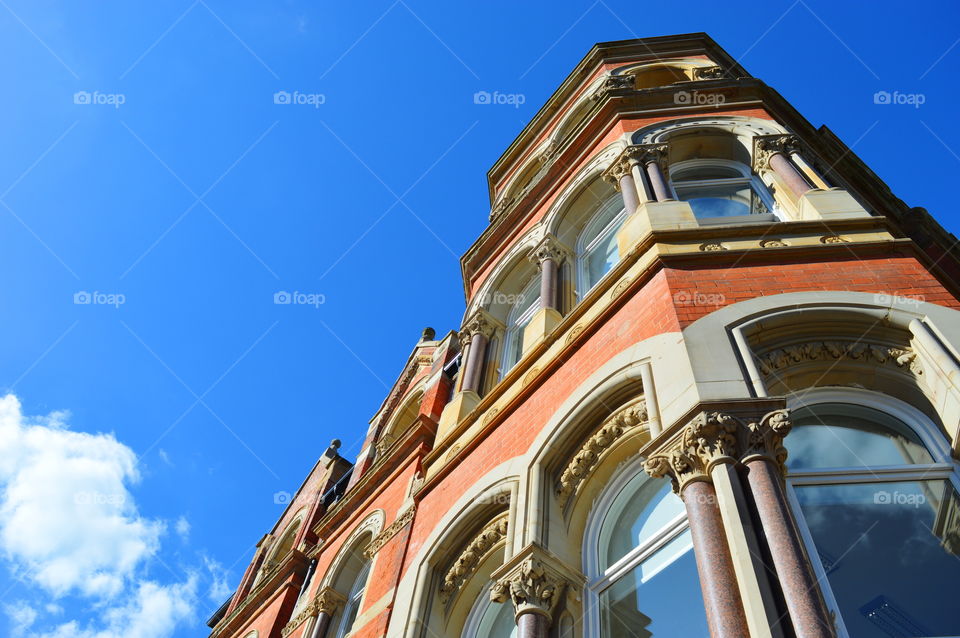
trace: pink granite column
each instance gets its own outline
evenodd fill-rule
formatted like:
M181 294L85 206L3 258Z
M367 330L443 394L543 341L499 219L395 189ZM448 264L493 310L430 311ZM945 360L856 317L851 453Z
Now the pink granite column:
M666 201L671 199L669 188L665 180L661 169L659 163L656 159L648 159L645 164L645 170L655 197L658 202Z
M813 188L800 173L789 158L782 153L777 152L771 155L768 160L770 167L778 176L782 178L788 187L796 197L800 197Z
M549 629L551 624L550 619L541 613L533 612L528 612L520 614L516 619L518 630L518 638L548 638Z
M468 345L468 356L465 364L464 375L464 379L460 390L465 391L479 392L483 361L486 353L487 337L480 333L472 335Z
M315 626L310 638L325 638L331 619L331 615L325 611L322 611L318 614Z
M759 456L746 459L745 464L748 470L747 479L772 559L790 618L797 638L830 638L834 636L831 623L823 602L784 492L779 471L770 460Z
M686 484L681 494L687 512L709 629L712 638L747 638L749 634L741 598L713 484L703 481L694 481Z

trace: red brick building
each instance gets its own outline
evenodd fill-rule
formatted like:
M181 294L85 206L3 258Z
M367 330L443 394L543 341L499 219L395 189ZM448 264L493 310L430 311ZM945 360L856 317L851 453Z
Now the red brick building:
M215 638L531 637L688 636L742 637L933 636L960 635L960 618L947 603L960 576L960 522L956 454L960 444L960 262L955 240L922 209L906 206L826 127L814 128L775 91L751 75L705 34L596 44L488 173L492 206L489 226L461 260L467 305L462 329L439 336L427 328L370 426L362 452L353 465L329 448L259 547L235 594L210 621Z

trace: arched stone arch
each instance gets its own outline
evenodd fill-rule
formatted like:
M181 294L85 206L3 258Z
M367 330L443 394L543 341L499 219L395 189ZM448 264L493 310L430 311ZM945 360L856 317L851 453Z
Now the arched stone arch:
M472 298L464 316L464 320L482 308L492 317L502 323L509 312L510 304L499 295L514 295L522 292L524 286L537 272L536 266L529 261L530 252L544 237L543 226L537 225L520 238L499 261L490 274Z
M378 455L383 454L396 440L400 438L415 420L419 414L424 392L425 380L422 380L408 390L398 403L398 407L394 411L387 423L378 436L376 447Z
M342 577L348 570L352 559L363 556L363 551L368 543L382 531L385 523L385 512L381 509L376 509L365 517L353 530L341 546L326 572L319 588L331 587L337 591L337 586L343 587Z

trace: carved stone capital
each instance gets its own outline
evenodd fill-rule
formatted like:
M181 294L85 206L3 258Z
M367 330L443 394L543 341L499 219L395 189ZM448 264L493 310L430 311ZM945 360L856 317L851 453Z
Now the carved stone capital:
M667 167L669 151L669 144L665 143L651 143L653 144L632 145L627 147L622 155L629 163L644 166L650 163L654 163L658 165L661 170L665 171Z
M800 141L795 135L787 134L761 135L753 138L753 171L759 173L770 169L770 158L774 155L779 153L787 156L800 150Z
M556 610L568 587L573 585L575 581L570 569L565 566L556 558L538 546L531 545L520 552L493 575L495 581L490 593L492 602L512 602L517 616L527 613L536 613L544 616L552 622Z
M628 161L621 155L606 169L602 173L602 179L611 184L618 192L621 190L620 179L626 175L630 175L631 167Z
M633 90L636 85L636 76L629 74L623 75L607 75L591 98L598 101L604 98L612 92L623 90Z
M565 252L553 235L547 235L535 246L531 250L528 257L530 261L539 267L546 260L552 260L557 264L563 256Z
M454 598L482 560L506 538L509 517L508 513L504 513L486 525L466 546L445 574L440 590L440 599L443 604Z
M708 410L700 413L676 434L648 456L644 463L644 469L654 478L670 477L676 493L680 494L688 484L698 481L711 482L711 471L719 464L744 462L762 457L778 464L783 475L787 452L781 443L792 427L788 410L780 409L768 412L732 414L728 412Z
M693 80L709 80L724 79L730 76L721 66L710 66L708 67L697 67L693 69Z
M316 613L325 613L331 616L335 614L339 607L346 603L346 597L330 587L324 587L316 596L314 602Z
M489 339L492 335L495 329L495 322L482 310L478 310L467 320L458 335L461 347L465 346L471 342L474 336L478 335L482 335Z

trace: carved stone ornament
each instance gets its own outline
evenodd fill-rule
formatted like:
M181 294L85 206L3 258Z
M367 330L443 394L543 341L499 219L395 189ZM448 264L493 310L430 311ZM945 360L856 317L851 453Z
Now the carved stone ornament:
M603 172L601 176L603 180L611 184L617 192L621 191L620 181L625 175L629 175L631 171L631 164L621 155L606 169Z
M502 197L493 204L489 218L491 222L498 218L510 208L514 201L514 197Z
M765 375L775 375L777 370L808 361L838 361L843 359L876 365L893 365L899 368L905 368L915 375L920 376L924 373L915 352L911 349L859 341L852 342L830 341L812 341L778 348L762 355L757 358L761 372Z
M603 80L601 84L592 96L594 100L600 100L606 97L610 93L614 91L625 90L633 90L636 85L636 76L629 74L623 75L607 75Z
M562 259L564 252L558 243L555 237L551 235L548 235L535 246L531 250L529 256L530 261L539 267L545 261L549 259L557 263Z
M768 248L785 247L789 245L786 242L780 239L769 239L760 241L760 247L764 248Z
M369 544L364 551L364 556L371 560L375 554L392 538L404 527L412 521L416 510L416 506L411 506L399 515L393 523L378 534Z
M708 242L700 245L699 249L704 252L721 251L728 250L722 243L716 242Z
M632 165L636 165L645 166L651 163L655 163L660 167L661 171L666 171L668 165L669 151L669 144L665 143L649 143L651 144L632 145L627 147L623 153L623 157Z
M517 616L526 613L538 613L552 619L555 610L567 586L566 580L549 568L537 557L532 556L525 559L514 572L494 583L489 595L493 602L505 602L509 599L513 604Z
M472 340L475 335L480 334L490 339L495 329L494 323L482 311L478 311L471 316L466 322L458 335L461 347L465 347Z
M485 526L478 535L470 541L446 573L440 588L440 599L442 604L449 602L459 591L485 557L489 554L506 538L509 514L504 513Z
M669 477L676 493L680 494L688 484L698 481L710 481L710 473L716 465L766 457L780 466L782 475L787 453L781 442L792 427L787 410L778 410L754 419L745 419L722 412L703 412L685 427L677 437L646 459L643 469L654 478Z
M627 406L616 411L604 421L599 429L595 431L568 463L561 475L556 493L561 508L565 507L582 482L588 478L598 463L602 455L620 438L627 432L647 421L648 417L645 400Z
M824 244L833 244L848 243L850 240L846 237L839 235L834 234L830 235L826 235L820 238L820 242Z
M326 587L317 594L312 601L303 606L289 622L285 625L281 631L281 636L285 637L291 633L304 622L308 619L321 613L325 613L329 616L333 616L340 605L346 601L345 597L330 587Z
M798 153L800 150L800 144L799 140L796 136L787 134L781 134L779 135L762 135L754 137L753 160L753 167L754 171L759 173L770 169L769 162L772 156L779 153L788 156L792 153Z
M710 80L723 79L729 77L728 73L720 66L711 66L707 67L697 67L693 69L693 78L696 80Z

